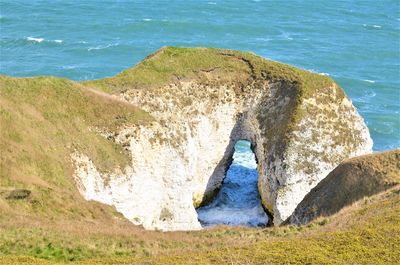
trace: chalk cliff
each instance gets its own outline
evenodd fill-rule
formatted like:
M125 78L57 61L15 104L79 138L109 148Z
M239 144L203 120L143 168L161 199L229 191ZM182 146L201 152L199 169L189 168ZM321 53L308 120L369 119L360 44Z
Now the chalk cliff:
M272 214L274 224L278 225L292 214L297 205L311 189L344 159L372 152L372 142L366 125L341 88L330 78L262 58L250 53L217 49L167 47L156 52L134 67L114 77L82 83L86 87L107 92L120 100L128 102L149 113L154 119L149 123L121 126L116 131L98 127L92 129L110 141L122 146L130 155L131 163L124 168L119 168L112 172L101 172L88 155L77 150L71 156L76 168L74 175L79 190L86 199L99 201L113 206L131 221L148 229L175 230L200 229L195 208L210 201L216 193L231 162L235 141L242 139L249 140L258 162L259 190L264 207Z

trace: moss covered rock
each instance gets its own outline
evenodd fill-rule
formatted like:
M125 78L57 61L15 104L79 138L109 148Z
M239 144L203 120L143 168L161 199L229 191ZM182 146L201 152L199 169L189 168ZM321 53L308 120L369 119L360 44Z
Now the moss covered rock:
M315 187L311 190L298 206L294 212L285 223L296 224L304 224L311 221L317 217L333 215L344 207L349 205L362 198L370 196L388 189L396 185L400 184L400 150L393 150L385 152L361 156L346 160L338 166L325 178Z

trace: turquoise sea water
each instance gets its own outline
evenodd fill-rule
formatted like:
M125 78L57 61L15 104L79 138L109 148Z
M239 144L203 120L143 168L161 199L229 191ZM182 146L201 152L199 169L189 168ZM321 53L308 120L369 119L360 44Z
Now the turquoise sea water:
M374 150L381 150L400 147L400 4L399 0L389 1L261 1L216 1L37 1L1 0L0 5L0 73L15 76L53 75L80 80L111 76L137 63L148 54L165 45L222 47L254 52L262 56L332 76L345 90L366 121L374 141Z
M268 217L263 208L258 190L258 180L257 165L254 153L250 150L250 142L241 140L235 144L235 152L233 156L233 161L229 169L219 192L212 202L208 205L197 209L198 218L203 226L211 226L219 224L234 225L261 226L266 226L268 222Z

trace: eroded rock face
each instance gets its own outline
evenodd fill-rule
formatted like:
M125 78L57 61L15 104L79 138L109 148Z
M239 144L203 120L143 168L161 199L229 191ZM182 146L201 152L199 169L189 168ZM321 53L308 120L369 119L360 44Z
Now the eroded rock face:
M219 187L231 162L236 140L250 140L258 162L259 190L264 206L273 214L274 224L278 225L290 215L298 204L311 189L345 158L371 152L372 144L368 130L362 119L343 92L331 79L324 79L320 86L310 83L309 78L322 79L318 75L285 66L282 76L272 75L270 69L280 65L250 54L215 50L215 56L220 56L222 60L234 60L248 68L248 74L238 73L239 78L221 82L221 74L217 67L197 74L190 78L178 78L171 83L156 87L142 89L124 84L124 89L116 96L141 108L151 114L155 121L150 124L128 127L112 132L96 128L102 135L126 148L131 155L132 165L111 174L98 172L95 166L85 154L75 153L72 157L77 168L75 178L79 189L85 198L113 205L131 221L148 229L175 230L200 229L195 208L213 198ZM146 60L162 60L163 50ZM292 73L296 78L286 77Z
M266 148L266 171L260 180L260 188L263 184L270 188L260 190L266 201L275 201L272 205L274 216L274 224L279 224L291 214L296 206L309 191L337 165L346 158L368 153L372 151L372 142L368 130L363 121L351 103L335 83L330 87L321 89L311 97L303 100L299 108L302 115L286 138L277 136L272 144ZM269 130L274 130L272 125ZM267 144L269 139L264 139ZM267 118L269 122L273 121Z
M306 196L296 208L294 212L285 222L287 224L304 224L309 222L320 216L328 216L334 214L344 207L351 204L364 197L373 195L388 189L396 185L400 184L400 149L390 151L361 156L346 160L337 167L324 179L315 187Z

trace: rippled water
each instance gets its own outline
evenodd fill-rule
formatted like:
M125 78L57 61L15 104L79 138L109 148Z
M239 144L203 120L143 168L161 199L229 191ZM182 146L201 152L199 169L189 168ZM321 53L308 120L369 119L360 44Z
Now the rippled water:
M238 1L73 1L1 0L0 5L0 46L0 73L17 76L55 75L79 80L98 78L113 75L137 63L148 54L165 45L220 47L251 51L266 57L332 76L343 87L367 122L374 141L374 150L383 150L400 146L400 94L399 90L400 84L400 22L399 1L378 1L374 0L352 1Z
M260 196L258 192L257 183L258 181L257 166L254 154L250 148L250 142L246 141L238 141L235 146L235 151L232 164L228 170L222 186L218 194L212 203L206 206L197 209L199 222L204 226L210 226L218 224L235 225L260 226L265 226L268 222L268 218L261 204Z

